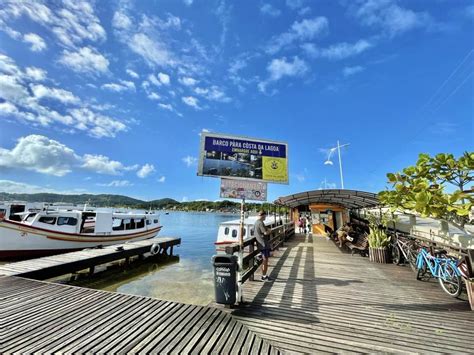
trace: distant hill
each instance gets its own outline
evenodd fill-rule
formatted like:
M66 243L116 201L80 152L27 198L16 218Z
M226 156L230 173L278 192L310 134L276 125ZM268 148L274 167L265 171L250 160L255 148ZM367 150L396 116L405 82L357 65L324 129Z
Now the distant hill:
M87 204L96 207L116 207L121 208L150 209L168 209L190 211L200 211L233 212L237 213L240 212L240 203L228 200L216 201L197 201L179 202L173 199L169 198L158 199L150 201L145 201L121 195L105 194L83 194L73 195L46 193L24 194L17 194L0 192L0 201L15 201L38 202L56 203ZM246 208L250 211L256 211L263 208L268 211L272 210L272 205L268 203L259 204L257 203L247 203Z
M0 192L0 200L5 200L10 201L14 200L18 201L35 202L45 202L52 203L56 202L76 204L87 204L98 207L112 207L116 206L125 207L148 208L148 207L159 208L178 205L181 204L175 200L168 198L161 199L150 201L145 201L121 195L103 194L96 195L90 194L70 195L47 193L25 194L15 194Z

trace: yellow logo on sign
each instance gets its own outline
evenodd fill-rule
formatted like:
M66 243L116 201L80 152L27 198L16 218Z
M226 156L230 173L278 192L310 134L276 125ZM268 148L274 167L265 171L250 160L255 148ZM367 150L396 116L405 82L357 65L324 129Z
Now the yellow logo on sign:
M267 180L279 182L288 182L287 169L287 160L284 158L265 157L265 155L262 159L263 180Z

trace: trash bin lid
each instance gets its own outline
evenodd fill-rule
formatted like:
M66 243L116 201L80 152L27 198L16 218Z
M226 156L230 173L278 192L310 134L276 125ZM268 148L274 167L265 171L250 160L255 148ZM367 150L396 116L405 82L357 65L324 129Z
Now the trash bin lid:
M223 254L217 254L219 255L214 255L212 258L212 262L213 264L222 263L229 264L233 264L237 263L237 257L233 255Z

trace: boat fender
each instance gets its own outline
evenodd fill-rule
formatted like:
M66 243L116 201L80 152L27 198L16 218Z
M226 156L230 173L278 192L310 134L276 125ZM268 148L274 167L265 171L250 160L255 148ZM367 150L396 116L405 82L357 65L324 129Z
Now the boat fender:
M160 247L158 243L157 245L156 243L152 245L150 250L150 254L152 255L156 255L160 251Z

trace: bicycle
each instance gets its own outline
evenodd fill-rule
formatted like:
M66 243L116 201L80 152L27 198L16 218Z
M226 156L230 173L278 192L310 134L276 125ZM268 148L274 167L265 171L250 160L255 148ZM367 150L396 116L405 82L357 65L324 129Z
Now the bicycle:
M462 279L456 261L449 257L446 257L446 251L436 251L434 256L425 249L427 248L422 248L418 254L416 264L418 270L416 276L419 281L429 272L433 278L437 278L442 289L448 294L453 297L458 297L462 291Z
M397 233L396 232L392 240L392 262L397 265L401 264L405 261L407 261L414 272L417 272L416 262L418 246L415 240L407 237L402 236Z

